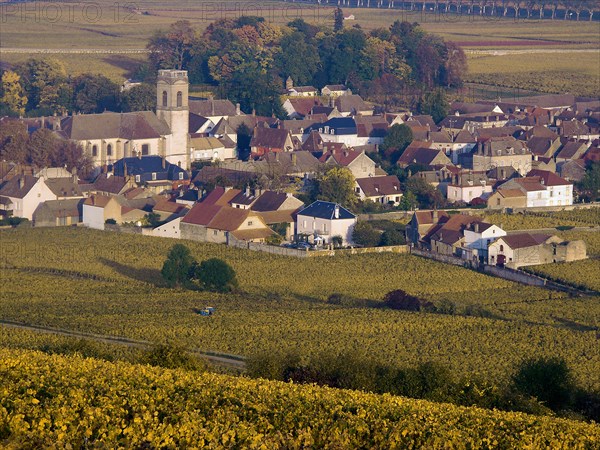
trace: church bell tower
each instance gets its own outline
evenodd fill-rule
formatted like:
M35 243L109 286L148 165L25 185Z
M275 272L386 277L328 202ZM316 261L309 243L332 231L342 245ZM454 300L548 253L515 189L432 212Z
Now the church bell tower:
M183 70L159 70L157 82L157 103L156 112L158 118L164 120L170 129L171 135L167 137L166 144L164 150L164 155L170 163L179 165L184 168L188 168L190 164L188 152L189 118L189 108L188 103L189 83L187 71Z

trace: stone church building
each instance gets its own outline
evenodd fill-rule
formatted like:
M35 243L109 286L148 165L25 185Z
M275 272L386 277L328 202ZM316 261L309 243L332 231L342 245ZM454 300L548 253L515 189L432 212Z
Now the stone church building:
M113 163L121 158L151 155L165 157L167 161L186 169L190 167L189 143L189 102L188 98L189 84L187 70L159 70L157 82L157 93L156 114L150 111L123 113L107 112L99 114L75 115L63 118L60 122L60 134L65 138L78 142L91 157L95 166L99 167Z

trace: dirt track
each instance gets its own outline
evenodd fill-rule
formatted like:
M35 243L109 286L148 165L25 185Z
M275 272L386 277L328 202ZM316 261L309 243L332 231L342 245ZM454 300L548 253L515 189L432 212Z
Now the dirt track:
M74 331L21 323L7 320L0 320L0 326L44 333L50 333L65 336L92 340L103 343L124 345L129 347L144 348L150 347L152 343L145 341L139 341L123 337L92 334ZM195 354L210 361L211 363L243 370L245 367L245 363L242 357L231 355L220 354L215 352L194 351Z

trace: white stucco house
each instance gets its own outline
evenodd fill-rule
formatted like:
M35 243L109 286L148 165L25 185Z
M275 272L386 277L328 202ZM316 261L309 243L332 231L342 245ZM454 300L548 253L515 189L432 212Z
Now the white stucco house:
M49 200L56 200L57 196L55 194L46 183L44 176L37 178L31 175L19 175L9 180L0 190L0 197L7 212L11 211L11 216L24 218L32 220L34 212L39 205Z
M469 249L476 249L479 256L482 262L486 262L488 258L488 247L498 239L507 235L505 231L496 225L484 222L474 222L464 229L463 233L465 240L463 246Z
M352 233L357 220L355 215L343 207L336 203L323 201L316 201L297 213L296 230L298 235L308 235L314 238L320 237L325 245L331 243L334 236L341 236L344 244L352 244Z
M562 178L552 172L541 170L533 170L528 173L526 177L513 179L501 185L502 189L520 189L526 196L526 207L568 206L573 204L573 183Z

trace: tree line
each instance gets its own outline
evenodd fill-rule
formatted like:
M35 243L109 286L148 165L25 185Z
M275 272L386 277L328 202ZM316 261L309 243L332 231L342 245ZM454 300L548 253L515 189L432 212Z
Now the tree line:
M87 73L76 76L68 75L63 64L53 59L31 59L16 65L12 69L4 71L0 88L0 115L16 116L25 115L32 117L59 115L70 113L99 113L106 111L124 112L155 109L156 89L153 84L141 84L122 92L119 85L103 75Z
M258 114L284 116L279 99L286 79L290 77L296 85L311 85L320 88L328 84L346 84L355 92L385 104L399 103L406 101L398 93L429 91L438 87L453 87L462 85L462 76L466 70L466 59L462 50L453 43L427 33L418 24L396 21L390 28L380 28L366 32L359 27L345 28L337 22L334 28L312 25L298 18L283 26L267 23L264 18L244 16L237 19L221 19L209 25L204 32L199 32L186 20L175 22L167 31L157 31L148 44L151 74L160 69L173 68L187 70L192 83L211 85L221 96L240 103L243 111L249 113L254 109Z
M29 135L26 124L14 119L0 121L0 160L29 165L39 168L50 167L65 167L70 171L77 170L79 174L86 176L92 169L92 161L80 145L72 141L61 139L52 131L46 128L40 128Z

